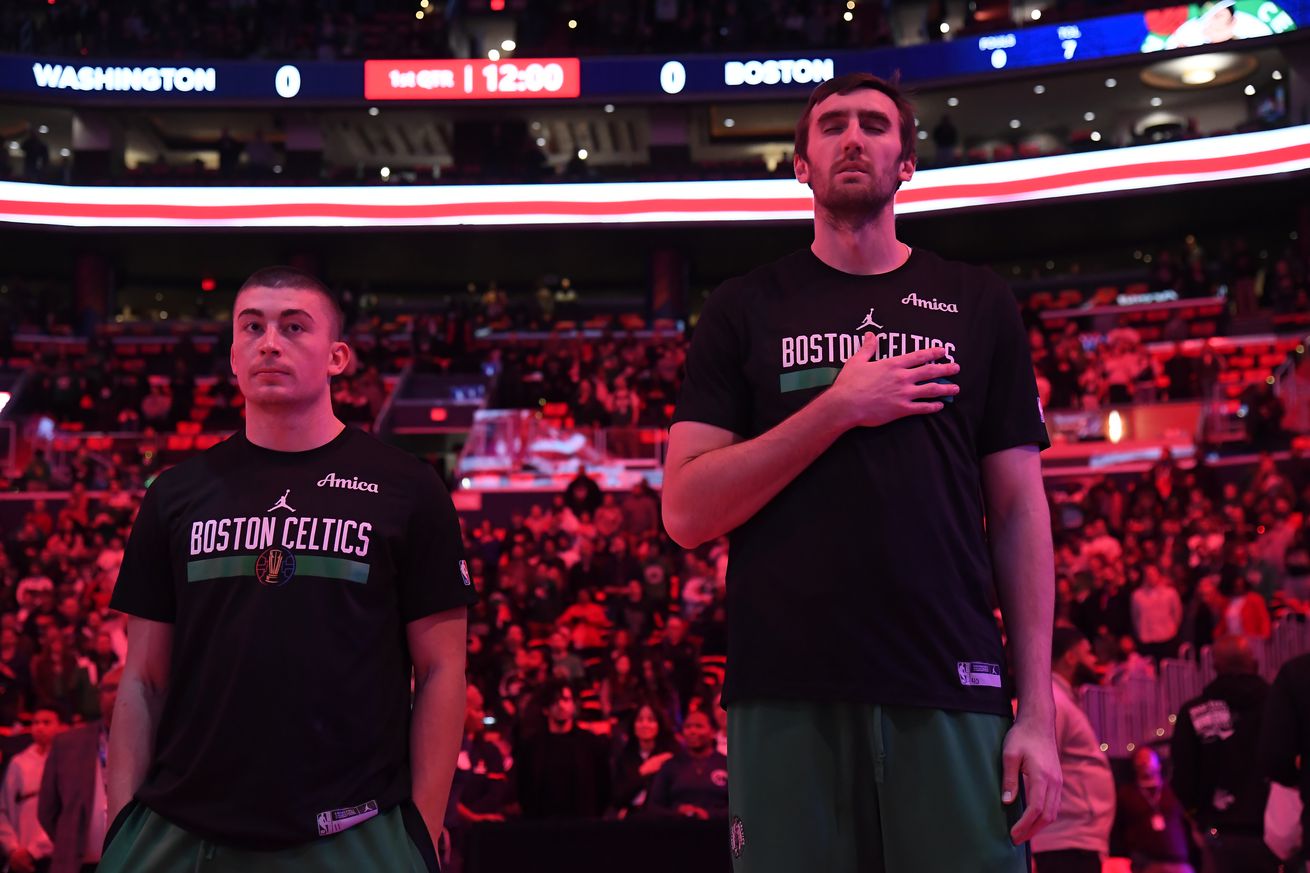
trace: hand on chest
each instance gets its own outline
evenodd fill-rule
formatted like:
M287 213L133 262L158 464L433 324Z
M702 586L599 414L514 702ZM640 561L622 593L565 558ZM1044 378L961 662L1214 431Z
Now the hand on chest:
M754 342L750 374L760 400L767 404L773 397L785 407L806 403L816 391L831 384L845 361L859 349L865 333L873 335L875 346L872 361L892 358L940 345L946 350L942 361L961 365L955 380L963 390L969 387L975 373L981 374L983 350L979 348L974 316L960 291L929 293L897 288L818 296L811 305L779 306L761 314L751 335Z

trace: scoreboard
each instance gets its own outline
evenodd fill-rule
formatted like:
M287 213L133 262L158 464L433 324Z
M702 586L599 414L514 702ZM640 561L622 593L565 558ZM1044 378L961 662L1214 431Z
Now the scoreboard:
M746 55L626 56L622 57L389 60L310 62L112 62L0 55L0 97L86 105L223 105L294 104L347 106L372 101L637 100L704 100L808 93L815 84L849 72L866 71L885 76L898 71L903 82L920 85L965 78L972 80L1016 70L1055 68L1090 61L1225 44L1291 34L1310 25L1310 0L1227 0L1221 3L1170 7L1061 24L1033 26L918 45L870 50Z

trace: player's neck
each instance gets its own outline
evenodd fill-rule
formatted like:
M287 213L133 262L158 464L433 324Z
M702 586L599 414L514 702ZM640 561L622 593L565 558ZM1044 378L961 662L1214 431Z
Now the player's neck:
M341 433L345 426L332 412L330 395L325 394L322 400L309 409L290 407L265 407L248 404L245 431L247 439L254 445L275 451L290 452L306 451L325 445Z
M896 239L894 217L890 207L874 215L853 217L829 212L816 204L815 235L811 250L821 261L837 270L854 275L872 275L889 272L903 265L909 257L909 247Z

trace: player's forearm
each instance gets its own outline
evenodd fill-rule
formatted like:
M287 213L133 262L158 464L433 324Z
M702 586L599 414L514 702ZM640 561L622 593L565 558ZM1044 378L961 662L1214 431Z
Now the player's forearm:
M163 689L152 689L144 681L125 675L121 680L113 716L106 780L108 818L111 822L131 800L144 781L153 755L153 746L165 695Z
M463 663L433 667L426 676L416 674L416 692L412 714L410 742L413 801L423 817L435 844L443 826L451 786L462 737L465 711L465 681Z
M679 469L666 471L663 504L664 523L671 537L684 548L692 548L731 531L750 519L834 443L851 425L826 392L780 424L756 438L707 452L682 463Z
M1020 720L1031 718L1052 720L1054 711L1051 681L1051 645L1054 611L1054 566L1049 511L1044 495L1039 490L1015 500L1013 505L998 511L995 507L989 512L987 523L1000 603L1010 646L1019 704L1017 716Z

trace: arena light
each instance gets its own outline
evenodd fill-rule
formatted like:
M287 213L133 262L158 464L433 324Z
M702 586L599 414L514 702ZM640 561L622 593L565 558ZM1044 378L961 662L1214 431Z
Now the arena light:
M1111 444L1117 444L1121 442L1124 436L1125 429L1123 419L1119 411L1113 410L1108 415L1105 427L1107 438Z
M6 391L0 391L0 413L2 413L9 403L12 396L10 392Z
M792 179L749 180L627 183L488 185L392 185L321 187L156 187L70 186L0 181L0 222L73 227L390 227L658 223L699 224L813 220L812 193ZM898 192L895 209L901 215L1215 183L1310 171L1310 124L1275 130L917 172Z

